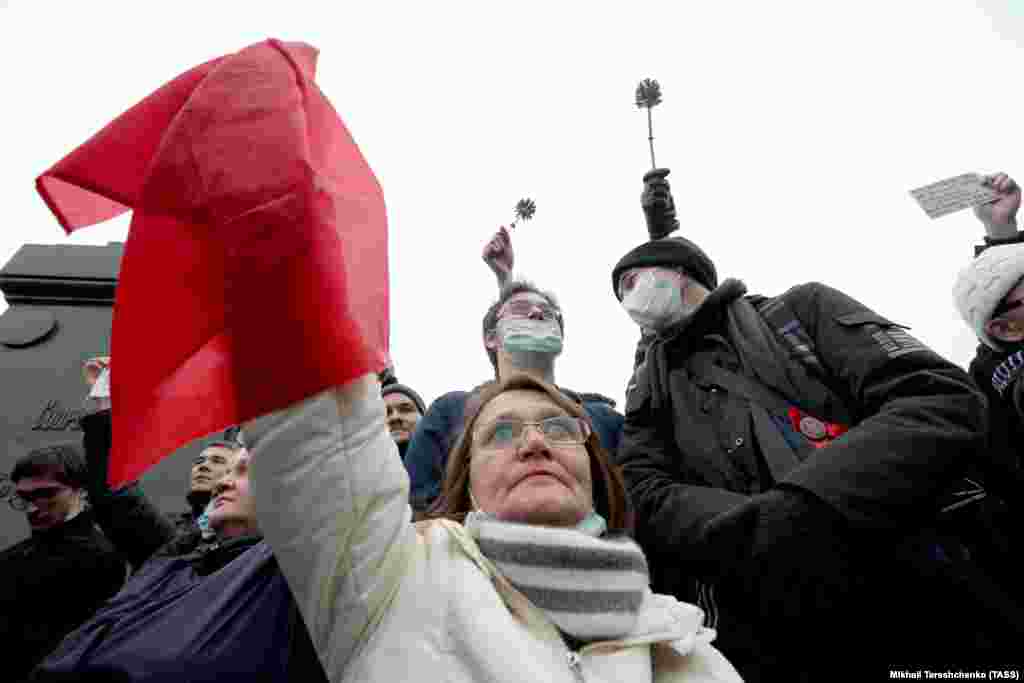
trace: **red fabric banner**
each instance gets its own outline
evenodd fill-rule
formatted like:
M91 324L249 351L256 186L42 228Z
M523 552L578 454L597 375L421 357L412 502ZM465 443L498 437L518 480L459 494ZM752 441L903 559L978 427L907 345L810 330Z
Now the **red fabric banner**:
M108 482L114 487L133 480L184 443L285 406L388 364L389 308L386 213L380 185L343 123L314 82L317 51L309 45L268 40L199 66L183 74L135 105L37 179L37 189L67 232L134 210L116 294L111 343L111 387L114 433Z

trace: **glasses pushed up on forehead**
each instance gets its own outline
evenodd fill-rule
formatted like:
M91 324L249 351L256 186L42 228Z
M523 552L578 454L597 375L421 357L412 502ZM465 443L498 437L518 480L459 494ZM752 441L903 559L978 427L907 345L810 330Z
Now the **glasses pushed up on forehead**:
M590 425L585 419L569 416L555 416L534 423L513 418L500 418L486 426L477 442L479 448L492 450L509 448L520 443L527 427L537 427L547 442L553 445L571 445L584 443L590 434Z
M543 320L556 320L559 315L559 310L547 303L540 302L523 299L512 299L503 306L498 317L502 318L506 316L521 317L528 317L536 311L540 313Z
M49 502L67 487L46 487L24 492L15 492L8 500L9 505L15 510L19 512L24 512L32 505L39 506Z

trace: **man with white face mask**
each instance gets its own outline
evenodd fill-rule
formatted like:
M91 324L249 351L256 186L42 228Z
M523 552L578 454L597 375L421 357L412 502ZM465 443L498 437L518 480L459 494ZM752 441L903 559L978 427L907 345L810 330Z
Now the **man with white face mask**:
M622 305L633 320L644 330L657 330L664 329L678 322L695 308L684 305L683 297L687 284L686 277L682 272L666 268L653 267L632 269L622 276L620 288L623 294Z
M872 641L893 643L881 659L911 661L943 651L934 627L970 609L968 597L945 583L945 566L933 559L944 549L921 530L937 517L940 495L953 484L983 438L983 401L963 371L920 343L899 326L838 291L817 283L800 285L775 298L748 296L741 281L730 279L719 285L713 263L697 245L678 236L646 241L622 258L612 272L613 290L628 315L643 329L643 346L627 397L626 420L618 457L637 516L637 538L650 560L653 589L701 604L719 635L719 645L747 680L815 680L834 675L834 669L814 669L813 662L850 661L845 646L871 631ZM872 670L883 661L858 657L856 664Z
M616 267L613 277L617 284L617 294L625 310L643 331L649 334L664 331L694 312L717 284L717 275L713 264L704 252L691 242L679 236L650 241L631 251Z
M634 370L642 364L648 347L660 332L671 328L693 313L718 283L714 265L704 252L689 240L677 237L654 239L638 247L625 256L616 267L613 276L617 295L625 311L641 330L641 338L638 343L634 361ZM626 393L631 391L633 384L632 377Z
M488 243L483 256L503 284L499 298L484 315L482 326L483 343L498 380L519 371L549 383L555 383L555 362L563 350L564 332L564 316L553 296L524 281L511 279L512 255L508 233L502 230ZM467 404L476 389L472 392L454 391L443 395L434 401L417 425L404 459L411 481L411 504L416 512L423 512L432 504L439 494L449 451L461 433ZM613 456L618 446L623 419L614 409L614 401L597 394L580 394L561 387L562 392L583 406L603 447Z

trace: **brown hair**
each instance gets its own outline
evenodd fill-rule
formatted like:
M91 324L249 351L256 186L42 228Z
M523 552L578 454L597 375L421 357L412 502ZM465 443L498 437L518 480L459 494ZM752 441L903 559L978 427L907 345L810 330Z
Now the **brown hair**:
M17 460L9 478L14 484L22 479L33 477L49 477L74 489L85 489L89 482L86 460L78 445L74 443L60 443L36 448Z
M556 319L563 337L565 336L564 323L564 318L559 305L552 293L540 290L537 286L526 280L510 280L501 288L498 300L489 307L482 321L482 332L485 343L488 334L496 329L498 321L498 314L503 305L509 301L515 295L523 293L534 293L544 298L556 311ZM498 372L497 351L484 346L497 378Z
M461 522L473 508L469 493L471 453L473 446L472 436L476 422L484 406L503 392L514 390L536 391L547 395L553 402L572 416L589 420L581 405L566 396L552 385L524 374L515 374L510 377L482 386L476 399L467 405L467 412L462 434L449 455L439 498L431 508L427 516L448 518ZM617 466L613 465L592 428L584 445L589 456L595 511L606 519L609 530L626 531L631 530L632 522L623 478Z

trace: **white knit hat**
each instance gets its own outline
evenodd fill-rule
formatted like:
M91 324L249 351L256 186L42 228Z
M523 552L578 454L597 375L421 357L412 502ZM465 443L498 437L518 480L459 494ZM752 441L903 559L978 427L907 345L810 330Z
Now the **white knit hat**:
M999 341L992 338L985 332L985 325L990 320L995 309L1004 298L1024 277L1024 243L990 247L960 271L953 289L954 303L962 318L975 332L980 341L997 350L1002 350Z

